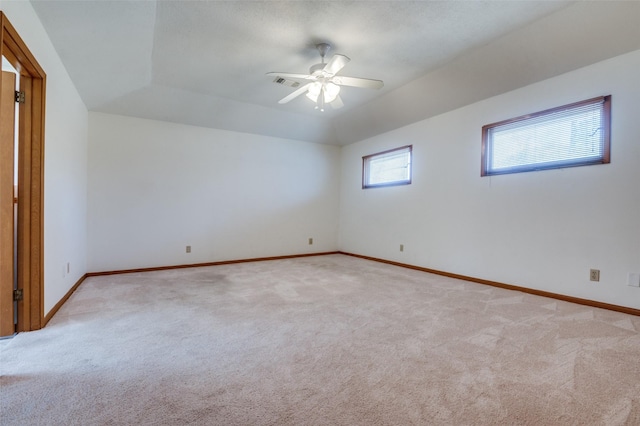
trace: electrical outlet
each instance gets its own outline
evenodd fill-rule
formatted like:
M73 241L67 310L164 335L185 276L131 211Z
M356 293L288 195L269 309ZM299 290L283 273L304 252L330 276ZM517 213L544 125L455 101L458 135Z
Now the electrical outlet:
M66 267L66 273L69 274L70 272L70 262L67 262Z
M308 238L308 244L311 245L313 244L313 238Z
M186 253L191 253L191 246L189 245L187 246L186 247Z
M404 250L404 245L402 244L400 244L400 252L403 252Z
M640 273L629 273L628 278L628 285L631 286L636 287L640 287Z
M600 270L596 269L590 269L590 281L599 282L600 280Z

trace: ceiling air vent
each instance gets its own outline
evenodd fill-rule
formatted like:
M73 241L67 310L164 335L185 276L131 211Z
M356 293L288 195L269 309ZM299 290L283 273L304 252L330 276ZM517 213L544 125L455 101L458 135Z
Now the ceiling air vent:
M299 86L301 84L300 83L295 81L289 80L286 79L278 76L274 79L274 83L275 83L287 86L292 87L294 88Z

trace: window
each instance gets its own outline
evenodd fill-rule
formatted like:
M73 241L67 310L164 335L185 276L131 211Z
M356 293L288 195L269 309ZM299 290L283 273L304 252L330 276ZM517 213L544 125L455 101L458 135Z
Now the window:
M611 96L604 96L484 126L482 127L482 176L577 166L610 163L610 120Z
M363 157L363 189L367 188L411 184L411 162L412 146L406 146L394 149L370 155Z

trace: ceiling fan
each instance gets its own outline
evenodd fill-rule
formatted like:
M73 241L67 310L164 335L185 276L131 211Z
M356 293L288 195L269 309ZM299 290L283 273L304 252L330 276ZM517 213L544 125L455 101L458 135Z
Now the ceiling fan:
M383 87L383 81L377 80L335 75L351 60L346 56L339 54L334 54L326 64L325 57L331 46L325 42L316 45L321 57L322 62L311 67L308 74L302 74L275 72L266 73L267 75L276 76L274 82L292 87L300 87L300 82L294 80L310 81L279 101L280 104L285 104L306 92L306 97L316 103L315 108L324 111L325 104L330 104L335 110L344 106L339 94L341 85L360 88L379 89Z

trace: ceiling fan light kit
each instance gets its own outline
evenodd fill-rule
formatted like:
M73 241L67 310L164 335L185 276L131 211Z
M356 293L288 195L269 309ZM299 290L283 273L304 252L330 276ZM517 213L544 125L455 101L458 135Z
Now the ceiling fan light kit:
M279 101L280 104L284 104L305 93L307 98L316 104L315 108L323 112L325 104L329 104L336 110L344 105L339 95L341 86L347 86L360 88L379 89L383 87L383 81L353 77L339 76L335 75L351 60L347 56L339 54L333 55L329 62L325 64L325 57L331 46L325 42L316 45L321 57L321 63L313 65L310 69L308 74L302 74L275 72L266 73L270 76L276 76L274 82L281 84L288 81L293 80L291 84L285 84L291 87L298 87L296 79L309 82Z

